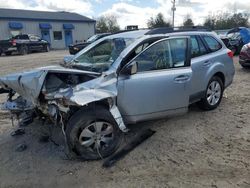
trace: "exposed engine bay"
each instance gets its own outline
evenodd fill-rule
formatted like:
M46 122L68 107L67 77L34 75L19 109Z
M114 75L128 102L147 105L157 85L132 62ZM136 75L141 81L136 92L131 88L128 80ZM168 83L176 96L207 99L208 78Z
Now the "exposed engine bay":
M18 117L16 118L24 117L24 119L35 114L38 116L47 117L56 124L64 125L74 113L82 107L90 105L96 102L104 101L122 131L126 132L127 130L120 113L116 104L117 89L116 86L117 79L114 72L107 74L85 71L57 66L52 66L48 67L40 68L31 71L9 75L0 78L0 94L8 93L8 98L6 102L1 105L1 109L9 111L12 115L12 117Z
M70 113L70 109L69 105L63 103L63 100L58 98L57 94L64 91L64 90L68 91L80 84L91 80L96 78L98 76L95 74L88 74L77 71L65 72L67 71L52 71L44 72L43 70L41 75L39 71L38 77L36 77L33 72L33 76L34 76L30 82L25 82L29 77L29 73L21 75L17 75L17 79L14 84L13 77L5 81L1 80L0 82L2 86L0 90L0 94L4 93L8 93L8 100L2 105L2 109L10 111L13 117L20 118L28 114L33 115L35 111L37 114L41 114L49 117L54 123L58 123L59 119L58 115L61 114L60 121L64 121L69 117ZM33 100L26 95L27 91L33 85L37 88L41 88L37 94L33 92L33 96L38 94L37 99ZM38 82L42 77L44 76L43 82ZM37 86L41 83L41 87ZM59 104L60 101L62 104ZM42 74L46 74L45 76Z

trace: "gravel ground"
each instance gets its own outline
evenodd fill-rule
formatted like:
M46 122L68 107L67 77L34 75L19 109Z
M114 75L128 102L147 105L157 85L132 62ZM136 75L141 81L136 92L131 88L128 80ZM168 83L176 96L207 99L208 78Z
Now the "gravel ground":
M235 57L236 74L234 82L226 91L221 104L216 110L207 112L201 111L193 104L188 113L182 116L151 122L143 123L133 126L133 130L149 127L156 131L154 135L130 153L113 167L109 169L102 169L102 161L84 162L67 160L62 147L57 145L62 142L58 134L61 130L49 127L52 131L52 141L44 143L38 140L48 132L49 125L37 120L25 128L27 134L13 138L9 134L17 128L12 126L7 114L1 111L0 115L0 187L68 187L158 187L210 187L214 188L225 187L240 187L245 188L250 187L250 98L249 94L250 88L249 80L250 70L243 69L237 64L239 58ZM68 51L52 51L48 53L38 53L22 56L0 57L0 75L41 66L51 65L60 62ZM28 149L22 152L15 152L17 144L27 143ZM5 96L1 96L0 101L4 102Z

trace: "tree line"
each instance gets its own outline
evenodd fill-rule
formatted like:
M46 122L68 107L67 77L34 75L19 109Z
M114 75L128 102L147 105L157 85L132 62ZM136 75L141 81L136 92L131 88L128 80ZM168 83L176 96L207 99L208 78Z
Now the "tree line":
M236 13L232 14L228 13L223 13L215 15L210 15L206 17L204 23L198 26L204 26L213 30L219 30L228 29L236 27L250 27L249 20L249 16L248 14L240 13ZM121 29L115 16L111 15L105 15L107 16L102 16L97 19L96 28L96 29L98 33L115 32L122 30ZM171 24L172 25L170 21L165 19L162 13L158 13L155 17L150 17L147 22L147 24L148 28L171 27ZM194 24L191 15L187 14L185 17L181 26L187 27L191 27L195 25Z

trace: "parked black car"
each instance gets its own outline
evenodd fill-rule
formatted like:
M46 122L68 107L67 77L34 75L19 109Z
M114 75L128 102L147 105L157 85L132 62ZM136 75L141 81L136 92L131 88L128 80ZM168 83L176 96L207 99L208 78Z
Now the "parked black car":
M226 36L222 37L221 38L221 39L228 48L235 54L239 54L244 44L246 44L250 42L250 30L249 28L241 27L237 27L232 29L227 32Z
M103 34L98 34L94 35L87 40L86 42L80 43L69 45L69 53L72 55L74 55L90 44L95 41L106 36L111 35L111 33L101 33Z
M50 45L47 41L43 40L39 37L35 35L26 34L22 34L20 35L16 35L15 37L5 40L1 40L0 43L0 55L4 53L6 55L10 55L14 52L18 52L19 54L24 55L31 52L36 51L43 51L48 52L50 49Z

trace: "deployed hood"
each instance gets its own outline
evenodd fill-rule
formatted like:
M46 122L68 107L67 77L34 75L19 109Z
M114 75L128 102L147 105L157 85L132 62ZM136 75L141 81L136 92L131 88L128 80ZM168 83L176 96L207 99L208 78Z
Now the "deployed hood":
M20 73L12 74L8 75L4 77L0 77L0 86L6 89L11 89L16 92L20 95L27 100L28 100L35 104L43 86L46 78L49 73L68 74L89 75L97 76L101 74L97 73L85 71L75 69L65 68L61 66L47 66L49 67L45 67L34 69L35 70Z

